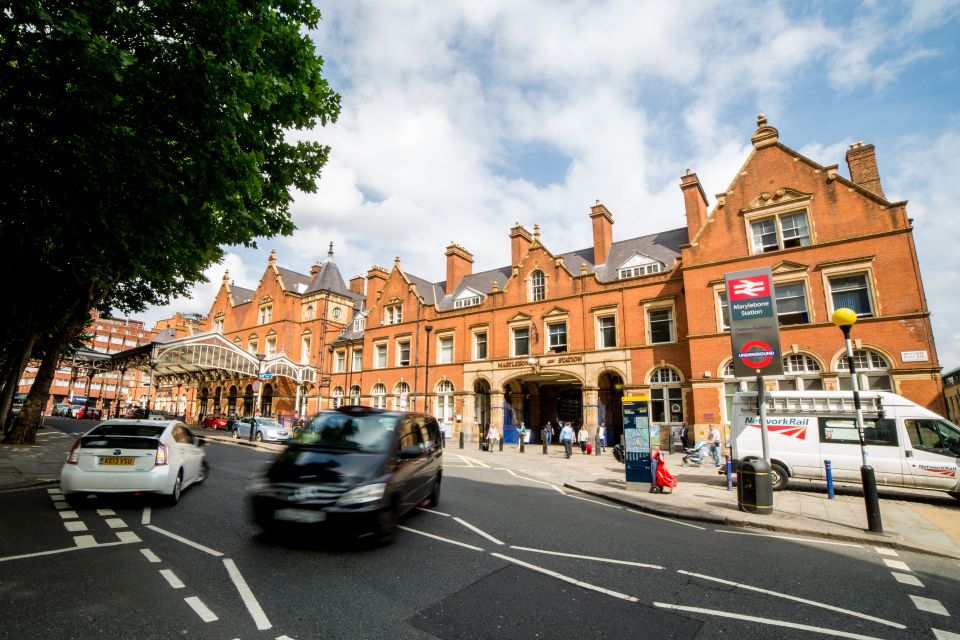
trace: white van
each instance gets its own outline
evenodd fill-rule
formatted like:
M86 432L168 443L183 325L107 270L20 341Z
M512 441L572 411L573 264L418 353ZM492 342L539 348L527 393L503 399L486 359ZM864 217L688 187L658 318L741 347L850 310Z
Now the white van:
M824 460L831 461L834 481L860 483L861 454L852 393L848 391L765 392L765 399L774 490L784 489L791 477L825 480ZM885 392L860 392L868 463L873 467L878 485L942 490L959 499L958 462L960 455L960 428L934 413L899 395ZM742 392L735 395L731 423L733 459L762 458L761 432L756 392Z

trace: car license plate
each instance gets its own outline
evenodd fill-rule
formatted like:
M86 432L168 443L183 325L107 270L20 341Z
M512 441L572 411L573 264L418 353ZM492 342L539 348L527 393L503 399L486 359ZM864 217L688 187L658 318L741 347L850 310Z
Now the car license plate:
M99 461L101 465L120 466L131 466L135 464L135 457L114 457L100 457Z
M326 513L322 511L309 510L293 508L278 509L274 513L274 519L279 520L303 523L315 523L324 521L326 518Z

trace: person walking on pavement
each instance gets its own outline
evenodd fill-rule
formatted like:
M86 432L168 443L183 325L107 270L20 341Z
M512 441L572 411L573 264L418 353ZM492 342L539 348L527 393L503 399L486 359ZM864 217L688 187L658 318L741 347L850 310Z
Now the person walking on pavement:
M606 438L606 431L604 423L601 423L598 428L597 435L597 445L600 452L601 453L605 452Z
M553 428L550 421L547 421L546 425L542 428L542 436L543 440L548 446L552 444Z
M493 451L500 437L496 426L491 425L488 431L487 439L488 443L488 450Z
M587 443L589 439L589 433L584 424L580 429L578 434L578 438L581 450L582 453L586 453L586 449Z
M680 430L680 436L681 446L684 450L689 447L689 430L685 423Z
M560 442L562 443L565 449L565 458L570 459L572 452L572 445L574 438L574 433L572 428L568 422L563 427L560 432L559 437Z
M707 439L710 453L714 461L716 467L720 467L720 450L721 444L719 431L715 425L712 425L708 434Z
M520 450L522 445L525 443L525 439L527 430L526 429L525 424L522 420L517 430L518 437L517 449Z

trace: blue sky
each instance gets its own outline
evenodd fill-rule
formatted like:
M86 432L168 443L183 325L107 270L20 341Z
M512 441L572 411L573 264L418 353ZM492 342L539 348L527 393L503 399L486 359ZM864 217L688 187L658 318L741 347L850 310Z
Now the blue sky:
M208 270L210 283L197 285L192 297L145 314L149 323L176 310L207 313L225 268L237 285L253 287L263 272L270 249L277 248L279 265L306 273L334 241L335 259L345 278L400 257L404 270L435 282L445 279L444 248L453 240L475 254L474 272L509 264L509 229L516 223L541 226L543 243L556 252L590 246L589 206L598 198L613 212L615 241L685 225L679 177L688 167L698 173L712 206L747 156L758 111L780 130L780 141L824 165L839 164L846 174L844 155L850 143L861 140L875 144L883 187L890 201L908 200L941 363L947 370L960 365L959 257L960 229L960 0L910 2L686 2L494 0L434 3L415 0L356 0L319 5L325 19L312 36L325 60L326 75L343 99L343 114L337 124L297 135L331 144L333 153L316 194L298 194L292 209L298 230L293 237L261 240L258 249L229 248L225 262Z

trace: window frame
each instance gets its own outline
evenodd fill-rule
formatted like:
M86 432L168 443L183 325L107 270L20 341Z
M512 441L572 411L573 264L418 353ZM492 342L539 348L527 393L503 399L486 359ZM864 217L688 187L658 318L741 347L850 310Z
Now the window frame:
M546 347L549 353L567 353L569 346L569 339L568 324L566 318L562 319L550 320L545 321L545 332L548 337ZM553 330L558 327L562 327L562 345L558 340L558 344L554 344L554 339L555 335Z
M677 342L677 335L675 305L672 301L670 304L656 304L644 305L644 309L646 324L646 340L649 345L671 344ZM669 339L664 341L654 341L652 313L658 313L665 311L669 312ZM661 319L657 322L663 322Z
M337 349L334 354L334 373L344 373L346 369L346 349Z
M531 329L530 324L514 325L510 327L510 347L512 357L518 357L531 356ZM519 353L517 347L517 342L518 338L517 333L521 331L525 331L526 349L526 353Z
M773 296L774 300L777 305L777 318L779 327L785 327L812 324L814 321L810 303L811 296L806 278L799 279L785 279L773 282L774 287ZM806 317L800 322L792 322L784 323L781 318L788 313L781 312L778 294L777 287L782 287L794 286L799 285L803 296L804 311L801 314ZM792 311L789 315L796 315L801 312Z
M388 345L385 340L373 344L374 349L373 368L376 369L383 369L387 368L389 360L388 359Z
M454 333L450 333L440 334L436 335L436 358L437 356L436 364L450 364L454 362L455 358L455 344ZM445 354L445 344L449 341L449 351Z
M857 314L857 318L874 318L880 316L880 307L875 279L872 266L872 259L825 268L821 269L826 306L830 317L837 308L834 298L832 279L862 275L867 289L867 302L870 308L870 314Z
M473 360L487 360L489 357L489 334L486 328L485 329L472 331L472 338L473 348L472 350ZM479 352L480 336L483 336L482 344L483 346L483 355L481 356Z
M540 269L535 269L530 274L529 300L532 302L538 302L546 300L546 274ZM539 285L537 282L539 275Z
M355 348L352 350L351 365L351 371L358 372L363 370L362 360L363 354L363 348Z
M411 358L411 342L409 338L404 338L396 340L395 348L396 366L401 367L405 367L410 366Z
M808 247L816 244L814 229L811 218L809 204L798 204L794 201L781 206L767 207L744 215L745 231L750 255L762 255L797 248ZM801 243L794 246L785 246L783 230L783 219L792 217L803 214L806 228L806 244ZM754 237L753 226L773 219L777 243L776 248L765 249L765 245L760 245L759 249Z
M595 314L594 327L595 325L595 341L596 349L616 349L619 343L617 313L613 312L599 313ZM613 338L613 344L607 344L604 338L604 328L600 324L606 320L612 320L612 324Z

